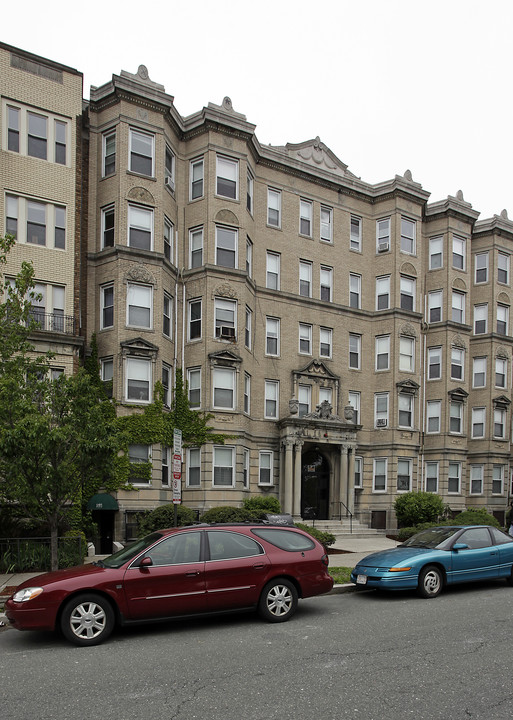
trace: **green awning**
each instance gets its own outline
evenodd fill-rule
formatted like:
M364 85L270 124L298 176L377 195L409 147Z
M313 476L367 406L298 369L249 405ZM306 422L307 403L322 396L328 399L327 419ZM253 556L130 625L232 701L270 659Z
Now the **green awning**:
M92 497L90 499L87 504L87 510L120 510L116 499L112 495L105 493L99 493L101 494L96 494Z

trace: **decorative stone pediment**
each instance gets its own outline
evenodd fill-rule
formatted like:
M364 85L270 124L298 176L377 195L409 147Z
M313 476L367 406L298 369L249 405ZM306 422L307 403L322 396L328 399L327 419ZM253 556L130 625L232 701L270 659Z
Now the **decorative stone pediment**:
M218 286L214 289L212 297L224 297L232 299L236 299L238 297L234 287L226 283L223 284Z
M214 220L217 223L232 225L239 227L239 221L236 215L232 211L225 209L221 209L216 215Z
M405 262L401 265L400 272L402 274L404 274L409 276L416 277L417 275L417 271L413 264L409 262Z
M211 365L219 366L232 367L241 363L242 359L237 353L227 350L221 350L221 351L209 353L208 357Z
M327 378L335 380L339 380L339 377L333 373L331 371L322 361L315 359L307 364L303 369L299 370L293 371L294 376L307 376L319 378Z
M508 294L504 292L500 292L497 297L497 301L504 304L509 305L510 303L510 299Z
M493 401L494 407L502 409L507 409L511 403L511 400L506 396L504 394L493 399Z
M295 159L306 163L318 169L322 169L337 173L342 176L356 177L348 170L348 166L344 163L321 141L318 136L314 139L308 140L298 144L288 143L284 146L272 148L285 153L292 159Z
M399 330L398 337L402 336L417 337L417 331L414 325L410 323L404 323Z
M463 401L468 397L469 393L464 390L464 389L460 387L449 391L448 394L451 400L459 401Z
M461 349L466 349L466 345L462 337L458 334L457 334L453 336L452 342L452 346Z
M140 337L138 337L120 343L121 350L123 355L138 356L147 358L154 357L158 354L158 347Z
M456 278L453 283L451 287L455 290L464 291L468 290L466 284L462 278Z
M133 187L127 194L127 199L141 203L155 206L155 201L153 196L148 190L143 187Z
M130 281L145 283L150 284L156 287L156 279L152 272L144 265L141 262L136 265L130 265L125 272L124 277L125 282Z
M498 346L496 352L496 357L498 358L505 359L507 360L509 356L508 355L507 349L503 346Z
M407 379L396 383L396 388L397 386L399 392L409 394L416 395L420 385L411 379Z

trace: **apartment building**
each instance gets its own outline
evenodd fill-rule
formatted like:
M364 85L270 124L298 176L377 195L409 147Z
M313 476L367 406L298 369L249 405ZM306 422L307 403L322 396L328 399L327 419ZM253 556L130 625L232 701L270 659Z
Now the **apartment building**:
M173 97L140 66L136 74L123 71L101 87L93 87L82 118L70 108L48 108L70 119L71 144L76 123L82 123L84 141L80 148L83 204L76 203L82 234L74 277L83 279L74 312L87 346L96 335L103 379L110 382L121 414L139 412L152 401L155 381L163 382L166 404L170 406L175 370L182 368L192 408L213 414L212 427L230 437L224 444L184 449L182 501L199 512L216 505L238 505L251 494L277 495L284 510L299 518L338 519L349 515L378 529L396 525L393 504L398 493L416 489L439 493L453 512L482 505L503 519L510 492L512 341L509 319L513 225L504 212L484 221L460 193L435 202L410 172L374 185L360 179L318 139L281 146L260 145L253 124L226 99L183 118L175 107ZM152 476L136 484L137 492L119 493L111 527L117 540L130 538L137 513L171 500L172 449L140 443L130 446L131 462L152 462ZM39 107L34 92L18 97L35 79L30 76L12 97L2 97L2 154L12 165L3 165L4 227L8 229L7 198L14 194L25 155L8 148L7 106ZM65 203L51 183L48 202ZM2 74L14 51L6 49Z

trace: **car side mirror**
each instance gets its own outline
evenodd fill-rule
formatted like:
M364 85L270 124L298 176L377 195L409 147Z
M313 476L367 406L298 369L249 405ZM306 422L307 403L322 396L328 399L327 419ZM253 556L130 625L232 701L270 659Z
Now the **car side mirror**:
M470 547L467 544L463 543L455 543L452 548L453 550L457 551L467 549Z
M152 558L148 556L145 556L140 562L139 568L144 568L152 566L153 564Z

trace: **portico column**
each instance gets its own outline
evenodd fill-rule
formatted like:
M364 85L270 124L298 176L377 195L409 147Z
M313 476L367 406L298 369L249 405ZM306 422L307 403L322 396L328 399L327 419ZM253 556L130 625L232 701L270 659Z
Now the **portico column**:
M283 509L282 507L282 512L292 514L293 510L293 449L294 443L292 439L287 439L284 441L285 453L284 482Z
M293 499L293 516L296 520L301 518L301 466L302 468L301 455L303 441L297 440L294 445L294 476Z
M344 445L340 445L340 467L339 490L339 500L341 504L340 507L340 512L342 516L345 513L347 505L348 481L348 459L347 454L348 448Z
M348 455L349 460L348 465L348 498L347 505L349 510L352 515L354 514L354 479L355 457L355 452L354 448L350 448L350 451Z

